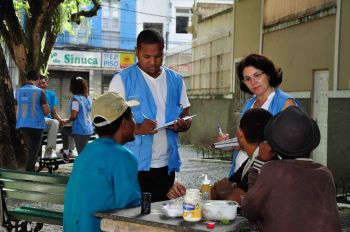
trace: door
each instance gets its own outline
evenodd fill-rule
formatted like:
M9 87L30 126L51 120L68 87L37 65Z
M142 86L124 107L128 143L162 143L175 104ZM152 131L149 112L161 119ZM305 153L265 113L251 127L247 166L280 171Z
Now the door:
M321 137L320 145L314 150L312 156L314 161L322 164L326 166L327 164L327 144L328 138L327 140L328 130L328 91L329 71L327 70L314 71L314 85L312 101L312 117L317 123L320 129Z

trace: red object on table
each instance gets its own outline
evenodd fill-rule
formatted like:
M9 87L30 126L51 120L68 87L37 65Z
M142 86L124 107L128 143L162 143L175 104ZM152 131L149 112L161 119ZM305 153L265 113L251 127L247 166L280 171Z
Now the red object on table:
M207 224L207 228L210 229L214 229L215 227L215 222L208 222Z

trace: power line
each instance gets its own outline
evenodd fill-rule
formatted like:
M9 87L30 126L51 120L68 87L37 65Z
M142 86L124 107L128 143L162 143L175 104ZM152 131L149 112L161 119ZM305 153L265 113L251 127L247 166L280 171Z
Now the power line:
M123 11L127 11L141 14L160 17L171 19L176 19L176 17L167 16L158 14L148 13L135 10L132 10L119 7L111 6L103 4L100 5L103 6L110 8L118 9ZM180 7L183 8L185 7ZM187 8L190 9L192 8Z

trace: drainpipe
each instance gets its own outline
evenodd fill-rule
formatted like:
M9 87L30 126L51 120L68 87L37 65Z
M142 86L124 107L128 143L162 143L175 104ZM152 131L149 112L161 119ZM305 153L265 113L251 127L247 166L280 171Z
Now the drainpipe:
M235 41L235 26L236 24L235 13L238 0L233 0L233 7L232 16L233 20L232 29L232 40L231 57L231 77L232 77L230 81L232 82L230 83L231 89L230 93L234 93L235 89L235 74L236 76L235 67L235 61L234 63L235 57L234 53L235 49L234 47Z
M338 81L339 63L339 41L340 35L341 9L342 0L337 0L337 6L335 28L335 38L334 51L334 55L333 82L333 90L334 92L337 91L338 85Z
M264 0L261 0L261 4L260 15L261 16L260 19L260 29L259 46L259 54L262 54L263 48L263 31L264 15Z

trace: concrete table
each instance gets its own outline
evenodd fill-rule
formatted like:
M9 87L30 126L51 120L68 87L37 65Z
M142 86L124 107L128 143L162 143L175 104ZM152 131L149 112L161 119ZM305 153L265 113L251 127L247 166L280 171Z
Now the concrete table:
M257 225L250 222L245 218L239 214L237 215L236 219L227 224L223 224L222 222L216 222L215 229L207 229L207 225L205 221L195 222L187 222L180 218L170 218L162 214L161 210L162 206L168 201L152 203L151 214L147 214L145 215L140 213L142 207L128 208L130 209L114 210L101 212L97 212L95 215L102 218L101 223L101 230L106 232L133 231L151 232L182 231L215 231L219 232L234 231L258 231Z

